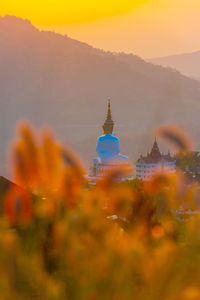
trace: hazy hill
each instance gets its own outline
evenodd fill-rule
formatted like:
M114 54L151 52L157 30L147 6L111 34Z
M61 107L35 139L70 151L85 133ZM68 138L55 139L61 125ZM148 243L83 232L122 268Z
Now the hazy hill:
M200 51L197 51L197 52L182 54L169 56L157 58L155 58L148 60L148 61L158 65L161 65L165 67L170 67L176 69L182 73L183 74L190 77L195 78L200 80Z
M197 138L199 138L200 82L185 77L174 71L150 64L133 55L107 53L80 42L61 35L50 32L42 32L33 27L29 21L13 17L0 17L0 150L1 160L4 166L4 158L5 148L16 133L14 129L17 121L21 119L28 119L38 127L45 125L53 127L56 134L62 140L71 144L80 152L88 163L95 154L96 137L102 133L101 125L105 119L107 100L111 96L113 117L116 123L115 131L121 139L122 151L134 160L141 150L151 146L153 128L161 123L171 122L183 125Z

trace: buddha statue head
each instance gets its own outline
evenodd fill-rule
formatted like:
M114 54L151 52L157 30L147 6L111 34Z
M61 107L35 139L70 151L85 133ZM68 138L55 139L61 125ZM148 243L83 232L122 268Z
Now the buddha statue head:
M103 125L104 135L100 136L97 141L97 145L96 149L98 154L98 158L101 163L110 163L122 160L127 159L127 158L120 155L120 141L117 137L112 134L113 132L114 122L112 119L111 109L110 104L110 100L108 100L108 107L106 119Z

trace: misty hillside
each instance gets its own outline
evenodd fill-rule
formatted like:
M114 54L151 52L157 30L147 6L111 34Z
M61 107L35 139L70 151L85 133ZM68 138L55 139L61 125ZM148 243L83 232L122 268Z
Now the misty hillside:
M179 71L183 74L190 77L200 80L200 51L197 51L197 52L182 54L169 56L157 58L154 58L147 61L154 63L153 64L161 65L165 67L170 67L175 69Z
M96 137L102 133L101 126L104 122L108 97L111 98L112 111L115 122L115 132L121 139L122 153L129 155L131 159L136 159L141 150L146 151L151 145L154 126L165 123L176 123L184 126L198 141L197 146L200 146L200 128L199 124L200 106L200 83L196 81L183 76L177 72L158 66L153 65L133 55L107 53L65 36L49 32L40 31L33 27L29 21L13 17L0 17L0 156L3 171L5 148L16 134L14 129L17 122L22 119L29 119L36 127L51 126L59 138L75 147L88 163L95 155Z

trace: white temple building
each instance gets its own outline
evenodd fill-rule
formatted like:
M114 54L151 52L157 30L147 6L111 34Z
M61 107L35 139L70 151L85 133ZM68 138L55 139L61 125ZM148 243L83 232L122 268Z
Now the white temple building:
M175 160L173 158L170 153L169 153L165 155L160 152L156 139L155 139L151 152L146 155L148 156L140 156L136 163L136 178L137 178L141 180L147 180L151 179L153 175L157 172L165 171L170 172L175 172L176 164Z
M120 140L114 135L113 134L114 122L112 118L110 103L110 100L108 100L108 107L106 119L103 125L103 128L104 134L97 139L97 147L96 145L97 156L98 157L93 160L93 165L90 170L91 170L90 178L93 179L100 177L104 175L106 171L120 164L128 163L128 157L124 156L120 154Z

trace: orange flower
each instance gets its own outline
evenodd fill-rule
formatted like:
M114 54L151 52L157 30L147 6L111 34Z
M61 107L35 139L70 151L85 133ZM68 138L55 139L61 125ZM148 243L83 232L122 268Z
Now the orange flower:
M4 206L5 212L5 214L9 222L12 226L18 224L16 223L26 224L30 222L32 215L32 209L31 198L30 194L25 191L21 189L16 187L17 188L13 188L7 193Z

